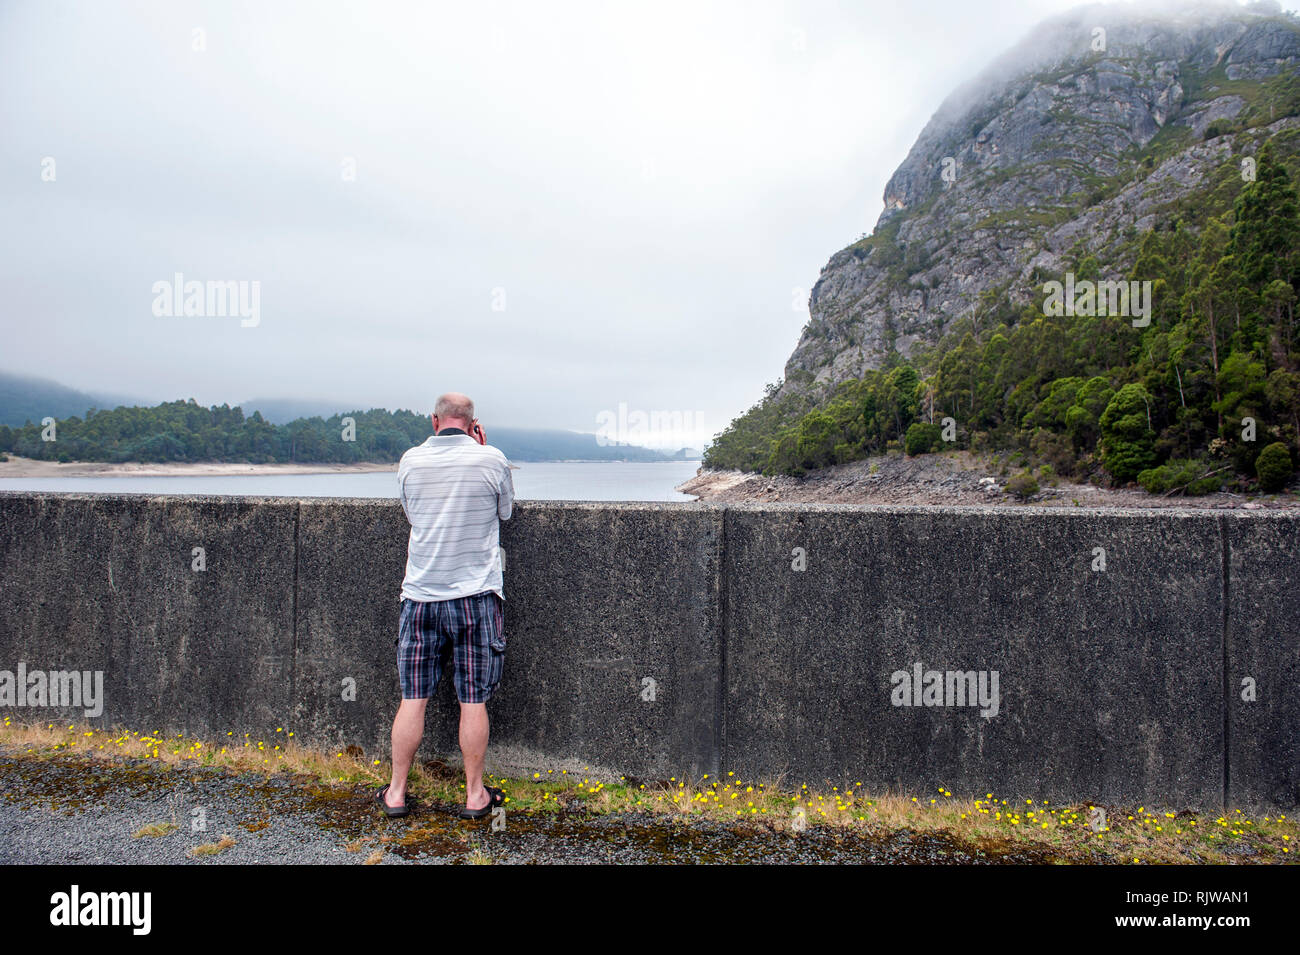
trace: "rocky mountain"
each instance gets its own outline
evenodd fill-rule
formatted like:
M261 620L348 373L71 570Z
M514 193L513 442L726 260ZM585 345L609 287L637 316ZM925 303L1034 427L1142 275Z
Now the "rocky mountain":
M1128 277L1141 233L1167 226L1172 208L1183 208L1233 175L1267 138L1294 153L1300 141L1300 19L1267 2L1245 7L1219 4L1169 7L1085 6L1041 24L972 82L954 92L935 113L886 187L883 211L871 235L833 255L810 294L810 320L787 364L778 397L824 395L835 385L887 364L893 351L905 358L939 341L956 319L979 316L984 304L997 299L1019 304L1043 298L1043 287L1082 255L1095 256L1107 277Z

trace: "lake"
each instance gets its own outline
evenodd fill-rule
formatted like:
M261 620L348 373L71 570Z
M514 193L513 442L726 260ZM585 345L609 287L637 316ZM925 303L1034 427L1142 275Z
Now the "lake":
M64 491L86 493L146 493L150 494L397 498L396 470L389 472L326 474L213 476L20 478L0 479L0 490ZM649 463L523 462L512 472L517 499L534 500L641 501L689 501L695 498L673 491L674 487L696 474L699 460Z

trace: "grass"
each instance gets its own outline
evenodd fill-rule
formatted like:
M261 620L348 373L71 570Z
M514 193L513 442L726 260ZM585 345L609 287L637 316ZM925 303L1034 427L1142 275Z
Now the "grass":
M473 838L469 842L469 853L467 857L468 864L477 865L492 865L495 861L493 857L484 847L480 840Z
M223 834L217 842L202 844L193 848L190 854L196 857L204 857L216 855L234 846L236 843L235 839Z
M642 813L674 820L756 824L780 833L815 827L872 832L943 830L964 841L1046 847L1068 857L1086 856L1097 861L1157 863L1292 862L1299 830L1284 814L1204 813L1178 806L1096 806L1086 803L1054 803L1034 795L999 794L995 790L959 797L940 784L930 794L872 793L859 780L818 787L783 779L744 780L731 773L654 781L626 777L604 778L565 769L539 769L521 778L491 776L488 781L505 789L508 813ZM0 728L0 741L37 760L70 753L95 757L125 756L156 761L179 769L199 765L246 771L301 774L331 787L377 786L389 779L389 764L354 747L332 753L299 745L282 726L262 739L228 733L224 742L121 730L107 731L77 724L17 724L7 717ZM409 791L426 803L456 804L464 801L464 784L456 771L440 764L427 764L413 768ZM175 829L174 823L154 823L137 832L136 837L161 836ZM470 844L470 861L484 865L494 861L480 846ZM207 853L219 852L235 843L224 835ZM382 860L382 848L367 857L367 865ZM362 841L346 846L352 852L365 851Z
M135 838L155 838L165 836L178 829L178 825L173 822L163 822L159 823L151 823L144 826L133 834Z

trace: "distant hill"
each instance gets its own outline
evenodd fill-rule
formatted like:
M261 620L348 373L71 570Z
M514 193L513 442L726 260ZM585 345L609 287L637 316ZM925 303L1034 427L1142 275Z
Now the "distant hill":
M132 405L141 402L138 397L97 392L86 392L65 386L50 379L17 374L0 370L0 425L20 427L28 422L39 423L46 415L57 418L84 417L89 408L110 409L123 405Z
M559 429L531 429L486 425L490 443L502 450L511 460L520 461L591 460L661 461L684 458L682 452L668 453L636 446L599 446L595 435ZM295 420L316 417L327 419L336 415L354 414L363 409L363 405L343 403L324 399L251 399L239 404L246 416L258 410L264 419L274 424L287 424Z
M422 442L432 431L427 415L400 410L394 412L311 399L258 399L234 407L204 408L189 400L162 403L154 406L79 391L48 380L0 372L0 450L42 459L115 461L209 461L213 460L318 462L395 461L408 448ZM570 460L656 462L699 457L688 448L672 453L631 445L600 445L596 435L556 429L525 429L486 424L489 441L514 461L536 462ZM58 444L41 442L39 422L50 415L60 424ZM354 418L356 435L348 444L340 441L344 417ZM90 408L98 409L93 422L84 420ZM119 411L118 407L147 410ZM71 418L82 419L75 427Z
M595 435L559 429L531 429L485 424L490 444L500 449L510 460L533 462L567 460L602 461L610 460L648 462L699 458L701 452L688 448L672 454L634 445L600 445ZM363 406L311 399L255 399L239 404L245 415L250 417L256 409L268 421L274 424L287 424L297 420L318 417L326 420L337 415L355 415L363 410Z

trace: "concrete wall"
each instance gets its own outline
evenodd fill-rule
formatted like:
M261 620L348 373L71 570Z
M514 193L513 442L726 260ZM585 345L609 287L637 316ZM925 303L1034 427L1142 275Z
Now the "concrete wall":
M493 743L549 759L574 758L647 779L718 772L929 793L941 785L953 792L1216 807L1296 806L1300 801L1300 515L1253 512L524 503L501 529L506 554L507 675L492 704ZM217 735L291 728L303 742L358 743L382 756L399 694L393 657L408 524L396 502L325 499L194 498L0 493L0 668L104 670L106 702L100 724ZM923 670L998 673L997 714L985 716L978 705L898 706L897 677ZM444 679L426 740L429 754L455 752L455 694ZM19 720L76 713L13 709ZM192 570L194 547L205 548L206 571ZM1255 700L1243 699L1243 680L1254 680Z

